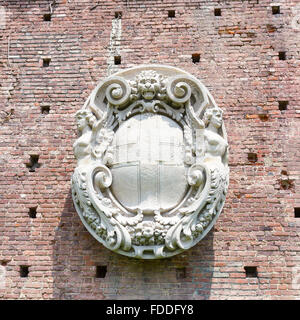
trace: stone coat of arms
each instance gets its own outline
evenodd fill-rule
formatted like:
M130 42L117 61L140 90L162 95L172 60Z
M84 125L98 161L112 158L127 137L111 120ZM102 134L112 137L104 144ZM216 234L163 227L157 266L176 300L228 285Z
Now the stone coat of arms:
M216 104L212 96L198 79L180 69L161 65L146 65L121 71L100 82L90 95L83 107L76 114L79 137L74 144L74 153L78 162L72 178L72 195L77 212L88 231L101 243L109 249L127 256L145 259L153 259L169 257L179 253L193 246L204 237L213 226L223 207L228 186L229 177L228 160L228 143L221 110Z

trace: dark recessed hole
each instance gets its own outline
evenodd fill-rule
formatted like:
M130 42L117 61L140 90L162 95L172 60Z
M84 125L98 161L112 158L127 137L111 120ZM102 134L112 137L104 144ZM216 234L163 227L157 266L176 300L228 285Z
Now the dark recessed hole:
M28 163L26 163L27 168L29 168L29 172L35 172L35 169L40 167L40 164L38 163L39 157L39 155L30 155L30 162Z
M258 158L256 153L248 153L248 161L251 162L257 162Z
M258 116L261 121L268 121L269 119L269 115L267 114L259 114Z
M255 266L245 266L244 268L246 275L246 277L258 277L257 271L257 267Z
M286 60L286 52L283 51L281 52L278 53L279 60Z
M219 8L215 8L214 11L214 15L217 16L221 16L221 9Z
M41 113L44 114L49 114L50 110L50 106L44 105L45 106L41 106Z
M175 10L168 10L168 17L170 18L174 18L175 16Z
M273 15L280 14L280 6L272 6L272 13Z
M283 179L281 180L280 181L280 188L284 190L288 190L293 188L294 187L293 180L287 179Z
M29 267L27 266L20 266L20 277L28 277L29 271Z
M107 271L107 266L96 266L96 278L105 278Z
M120 11L116 11L115 14L115 18L117 19L121 19L122 17L122 12Z
M1 263L2 266L7 266L7 263L10 261L6 260L2 260Z
M283 175L288 175L288 172L286 170L282 170L281 173Z
M51 21L51 14L49 13L47 13L43 15L43 20L46 21Z
M186 268L184 267L180 267L182 268L176 268L176 277L178 280L186 278Z
M116 65L120 65L121 63L121 56L114 56L114 64Z
M199 63L200 61L200 55L201 54L196 53L192 54L192 62L195 63Z
M262 227L262 231L271 231L274 229L272 227L266 226L267 227Z
M300 207L296 207L295 206L294 211L295 218L300 218Z
M266 24L267 31L270 33L272 33L276 31L277 31L277 27L271 24Z
M33 208L29 208L29 212L28 213L30 218L36 218L37 211L37 207L31 207Z
M43 67L49 67L51 59L49 58L43 58Z
M287 110L288 102L289 101L278 101L278 106L279 110L284 111L282 110Z

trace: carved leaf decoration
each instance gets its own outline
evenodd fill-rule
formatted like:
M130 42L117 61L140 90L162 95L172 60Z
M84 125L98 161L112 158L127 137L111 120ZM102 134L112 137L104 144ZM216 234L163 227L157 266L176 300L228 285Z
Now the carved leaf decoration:
M106 173L110 172L108 168L102 165L96 165L89 167L87 174L89 177L87 180L87 186L90 196L91 201L93 205L102 219L103 223L105 223L107 229L110 236L111 241L110 242L111 250L115 250L119 249L122 244L123 250L128 251L131 247L131 238L128 232L117 220L112 217L113 213L112 208L108 206L103 204L96 195L96 192L92 183L95 172L104 171L102 172ZM115 241L113 243L113 236L115 237ZM99 190L98 188L98 192L102 192ZM109 219L107 216L108 213Z

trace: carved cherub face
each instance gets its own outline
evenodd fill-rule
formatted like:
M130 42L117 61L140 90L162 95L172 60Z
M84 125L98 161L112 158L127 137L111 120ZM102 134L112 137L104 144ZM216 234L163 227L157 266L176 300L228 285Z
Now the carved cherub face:
M215 108L210 108L206 110L204 115L203 120L206 126L210 125L218 129L222 126L223 117L223 113L221 109L217 107L213 107Z
M86 114L82 113L77 113L79 114L76 114L77 125L77 129L80 131L82 131L88 124L86 117Z
M156 72L150 71L143 71L138 75L137 80L137 89L144 99L149 100L153 99L159 90L160 86L160 80L159 76Z
M76 114L77 125L77 129L82 132L84 128L88 126L91 128L96 120L95 116L89 111L85 110L79 110Z
M217 129L221 127L223 118L222 113L220 109L214 109L212 115L212 116L210 121L213 126L217 128Z

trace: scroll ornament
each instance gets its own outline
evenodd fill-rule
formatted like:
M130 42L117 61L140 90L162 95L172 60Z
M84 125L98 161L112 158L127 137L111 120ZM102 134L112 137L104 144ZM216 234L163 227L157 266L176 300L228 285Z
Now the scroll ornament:
M121 71L99 83L87 100L82 109L76 113L77 126L79 135L73 146L77 165L72 177L72 194L74 203L80 218L87 229L97 240L110 250L131 257L145 259L166 258L182 252L197 244L211 229L223 208L229 180L227 136L223 122L223 113L203 84L195 77L177 68L159 65L147 65Z

